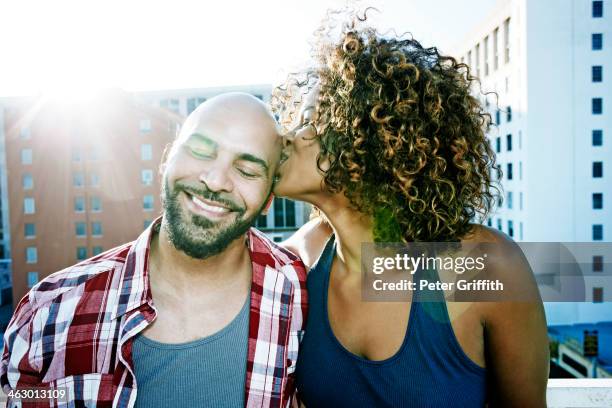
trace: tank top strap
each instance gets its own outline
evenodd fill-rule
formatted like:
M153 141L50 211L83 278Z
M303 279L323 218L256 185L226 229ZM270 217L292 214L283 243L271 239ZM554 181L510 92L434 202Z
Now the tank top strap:
M418 302L420 311L439 323L443 323L450 324L450 322L446 308L444 291L436 288L430 289L427 285L424 289L418 290L415 299ZM417 282L417 287L420 287L420 280L425 280L429 283L435 283L439 281L439 275L434 261L432 265L428 265L429 263L422 267L417 269L415 275L415 279ZM431 257L436 257L436 252L431 252L426 256Z
M335 236L333 233L328 239L322 252L309 271L309 275L325 278L326 275L330 272L335 252Z

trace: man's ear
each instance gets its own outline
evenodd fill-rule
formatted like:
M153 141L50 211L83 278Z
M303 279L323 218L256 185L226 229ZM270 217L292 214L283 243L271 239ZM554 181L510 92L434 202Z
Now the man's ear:
M173 148L174 142L171 142L166 145L162 154L162 157L161 162L159 168L159 176L163 176L164 173L167 165L167 161L169 157L170 153Z
M261 213L263 215L267 215L272 204L274 199L274 195L275 194L271 193Z

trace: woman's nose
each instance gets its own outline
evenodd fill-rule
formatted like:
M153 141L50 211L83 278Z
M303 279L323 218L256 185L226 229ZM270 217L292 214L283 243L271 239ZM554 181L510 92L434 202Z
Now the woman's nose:
M295 138L295 131L291 131L282 136L283 147L285 148L291 145L293 142Z

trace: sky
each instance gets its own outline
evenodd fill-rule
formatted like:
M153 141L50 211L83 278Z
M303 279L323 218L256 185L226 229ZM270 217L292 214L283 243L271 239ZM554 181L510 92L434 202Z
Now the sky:
M236 1L230 0L198 1L176 0L162 2L137 0L36 0L0 0L0 96L32 95L40 92L55 93L85 92L101 88L116 87L135 91L269 83L278 83L285 73L306 61L313 33L329 8L337 8L346 4L346 0L284 0ZM382 30L394 29L400 33L408 31L426 46L435 45L447 52L494 8L497 0L371 0L357 3L358 8L375 7L380 11L372 14L371 24Z

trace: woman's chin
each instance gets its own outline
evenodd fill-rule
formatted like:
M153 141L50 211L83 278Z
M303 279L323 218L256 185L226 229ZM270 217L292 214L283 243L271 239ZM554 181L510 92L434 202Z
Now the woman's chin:
M278 197L283 197L293 199L298 199L301 195L302 192L300 188L299 178L297 184L295 180L291 181L289 177L285 176L281 176L277 182L276 182L273 190L273 194Z
M286 177L279 176L278 180L275 184L273 189L273 193L275 196L282 197L287 197L288 190L287 189Z

